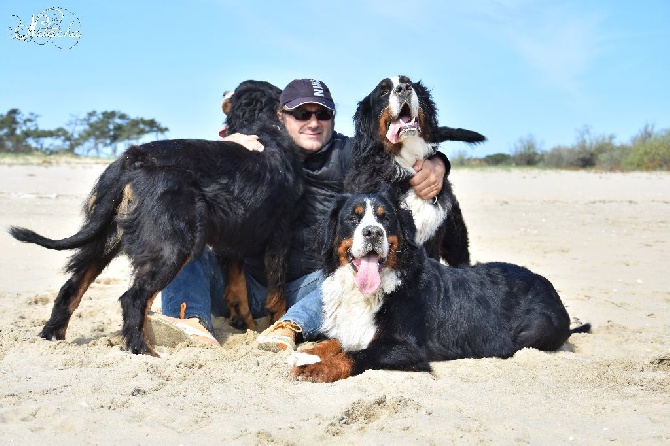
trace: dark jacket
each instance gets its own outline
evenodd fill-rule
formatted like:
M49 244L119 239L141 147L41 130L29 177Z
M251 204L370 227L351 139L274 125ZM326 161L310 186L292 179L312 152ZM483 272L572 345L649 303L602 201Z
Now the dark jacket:
M289 256L287 283L321 268L322 261L320 253L316 251L315 240L318 226L333 204L337 195L343 192L343 186L345 175L352 162L352 148L351 139L338 133L334 133L330 142L318 151L307 156L303 163L303 170L305 177L305 186L302 211L294 223L293 236ZM255 258L245 260L246 270L261 284L266 284L263 262L263 255Z

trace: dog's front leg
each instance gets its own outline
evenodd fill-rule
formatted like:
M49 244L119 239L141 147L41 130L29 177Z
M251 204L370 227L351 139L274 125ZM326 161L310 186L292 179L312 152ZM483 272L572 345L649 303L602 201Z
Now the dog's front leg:
M286 313L287 308L285 284L286 280L288 248L288 235L286 222L280 221L277 229L272 239L266 248L264 261L267 276L268 288L266 300L266 310L270 317L271 323L275 322Z
M223 271L227 271L227 275L226 288L224 296L224 300L230 313L230 324L237 329L243 329L248 328L254 330L256 329L256 324L250 312L248 300L248 294L243 261L240 259L227 259L219 261Z
M353 361L349 355L343 351L340 342L334 339L330 339L316 344L314 347L294 353L289 359L289 363L294 366L293 375L296 379L314 382L332 382L347 378L352 375Z
M401 343L392 338L375 338L367 348L362 350L351 353L352 363L352 375L359 374L369 369L378 370L395 370L421 372L429 372L432 370L426 355L425 349L410 336L407 336Z

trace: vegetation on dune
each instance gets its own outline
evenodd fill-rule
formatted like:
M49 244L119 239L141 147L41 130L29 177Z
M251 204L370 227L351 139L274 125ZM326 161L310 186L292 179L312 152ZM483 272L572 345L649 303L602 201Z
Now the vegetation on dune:
M450 157L452 164L458 166L529 166L568 169L594 169L610 171L655 170L670 170L670 129L656 131L652 125L645 125L628 143L620 144L615 143L616 136L612 134L596 135L587 125L577 131L576 140L572 145L554 147L546 151L541 149L542 145L534 135L528 135L517 140L510 154L504 153L497 153L480 158L470 157L470 151L462 150Z

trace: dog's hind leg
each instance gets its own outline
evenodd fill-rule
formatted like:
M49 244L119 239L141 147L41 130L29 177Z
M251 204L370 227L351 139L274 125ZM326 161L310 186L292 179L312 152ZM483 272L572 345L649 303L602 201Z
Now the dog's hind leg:
M61 288L55 300L51 315L48 321L43 328L40 334L42 338L50 340L64 340L66 332L71 316L81 301L83 295L93 281L99 274L101 270L91 267L71 276Z
M567 316L567 312L564 311L559 314L545 313L536 314L519 324L515 331L514 344L515 342L515 350L519 350L525 347L530 347L545 351L554 351L560 348L567 340L571 333L569 327L569 320Z
M147 315L158 292L170 283L190 258L186 253L173 253L177 260L169 259L156 254L140 265L134 264L135 274L132 285L119 299L121 304L123 321L122 334L127 348L134 354L147 354L159 356L147 341L146 326Z
M132 285L119 299L121 303L123 320L122 333L127 348L134 354L149 354L153 356L158 356L155 350L150 346L146 332L146 323L147 315L151 308L153 301L161 288L156 286L152 280L145 280L142 276L138 274L135 279Z
M133 284L120 298L122 309L123 321L122 334L128 349L134 354L149 354L154 356L158 356L156 352L149 346L145 332L146 315L158 291L144 284L140 284L137 277Z
M63 340L71 317L73 313L79 305L84 294L92 283L102 271L118 253L118 244L115 239L109 239L109 243L99 241L95 244L86 246L77 251L70 260L67 269L72 275L61 288L55 300L51 315L40 334L42 338L50 340Z
M270 317L272 323L276 322L279 318L285 314L287 309L287 303L285 297L285 290L284 283L275 282L274 284L268 284L268 290L266 304L266 309Z
M226 288L224 296L224 300L230 313L230 324L237 329L241 329L248 328L254 330L256 329L256 325L250 310L248 302L248 294L243 261L240 259L220 259L219 262L222 268L227 271L227 275Z

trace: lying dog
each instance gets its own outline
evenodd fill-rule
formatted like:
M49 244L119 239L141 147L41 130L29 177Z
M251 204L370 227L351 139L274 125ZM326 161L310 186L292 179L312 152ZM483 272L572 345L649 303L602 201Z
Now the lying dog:
M133 284L120 298L123 315L122 333L127 347L132 353L155 353L146 340L144 330L146 315L157 293L171 281L190 258L209 245L218 253L236 258L264 253L269 287L266 308L276 321L285 311L284 287L287 253L290 241L290 229L302 191L302 154L289 137L275 125L274 110L270 109L255 117L237 122L234 115L228 115L229 124L239 131L258 135L265 148L264 153L252 152L233 142L197 140L174 140L158 141L131 147L117 160L108 166L97 181L85 207L85 223L76 235L60 240L52 240L27 229L12 227L9 233L18 240L58 250L76 249L66 268L71 275L56 297L51 316L39 335L45 339L64 339L70 318L88 287L113 258L123 253L128 256L133 268ZM242 102L259 90L252 83L239 86L234 95Z
M355 113L354 164L345 181L345 190L355 193L370 193L378 191L383 184L392 183L401 187L404 193L403 205L412 211L417 229L417 243L424 244L429 256L437 259L442 258L451 266L460 266L470 264L467 228L463 219L459 204L446 177L441 190L435 200L423 200L414 193L408 182L415 173L413 166L416 161L425 159L435 154L438 143L446 141L461 141L472 143L485 142L485 136L469 130L438 126L436 108L429 92L420 82L413 82L405 76L395 76L383 80L359 103ZM441 157L449 174L450 164L445 155Z
M322 330L330 339L292 356L293 374L300 379L319 382L330 382L356 375L368 369L390 369L410 371L431 371L430 362L463 358L509 357L522 348L529 347L547 351L557 350L571 335L569 316L552 284L546 279L520 266L504 263L489 263L460 268L446 266L427 256L425 250L414 242L416 235L412 216L387 194L345 196L339 200L328 218L324 250L326 279L323 285L324 323ZM583 332L589 329L588 323L575 331Z

